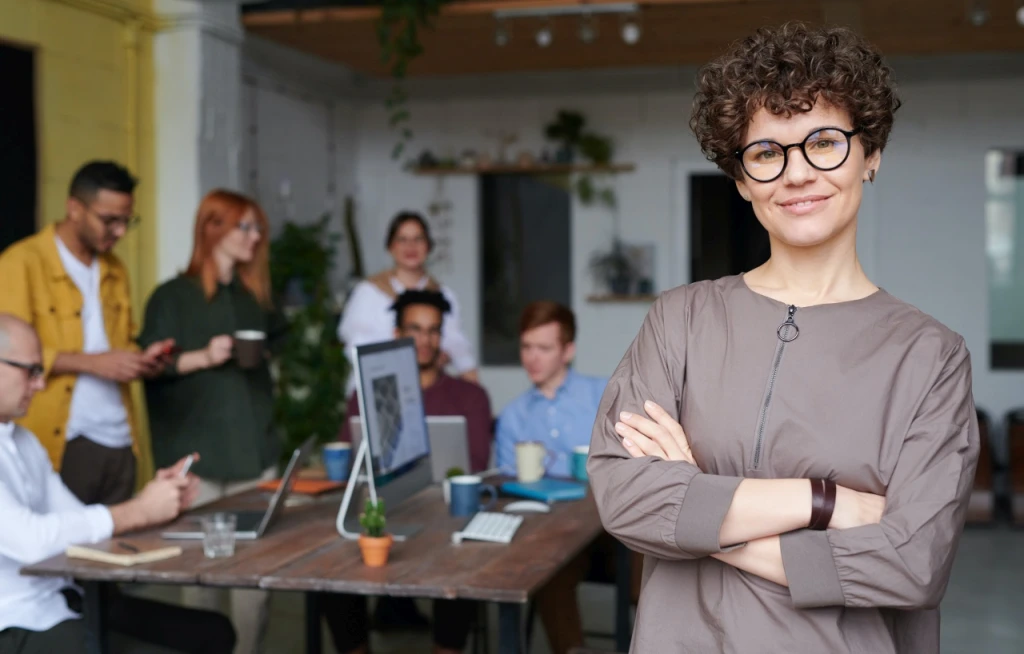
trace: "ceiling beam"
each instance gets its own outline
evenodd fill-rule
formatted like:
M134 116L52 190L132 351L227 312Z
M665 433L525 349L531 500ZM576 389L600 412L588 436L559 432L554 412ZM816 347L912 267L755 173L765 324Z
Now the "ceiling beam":
M860 34L864 33L864 27L862 5L862 0L821 0L823 23L830 25L844 26Z

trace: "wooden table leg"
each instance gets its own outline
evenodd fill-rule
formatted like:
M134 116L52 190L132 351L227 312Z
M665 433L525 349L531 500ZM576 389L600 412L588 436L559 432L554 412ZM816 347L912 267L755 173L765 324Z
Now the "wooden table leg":
M81 583L84 592L83 603L83 618L86 634L85 647L87 654L109 654L109 642L105 617L103 612L104 602L108 587L106 582L87 581Z
M524 634L522 626L522 605L517 603L499 603L499 621L498 654L525 654L526 650L524 644Z
M631 638L631 623L630 619L632 580L631 552L621 541L616 541L616 597L615 620L615 636L616 650L620 652L627 652L630 646Z
M321 654L322 649L321 626L321 615L319 597L317 593L308 591L305 595L306 646L306 654Z

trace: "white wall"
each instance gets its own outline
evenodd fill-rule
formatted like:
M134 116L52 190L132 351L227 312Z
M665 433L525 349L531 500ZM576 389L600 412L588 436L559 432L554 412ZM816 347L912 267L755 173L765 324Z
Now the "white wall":
M989 57L896 61L904 102L876 184L867 190L860 218L859 252L869 275L888 291L930 313L964 336L973 356L976 401L998 420L1011 407L1024 405L1024 373L992 372L988 365L988 321L984 215L983 154L990 146L1024 147L1024 59ZM688 281L688 175L714 169L702 157L687 127L692 71L676 71L597 74L416 82L413 88L414 154L427 147L440 155L468 148L496 150L496 141L487 135L495 128L520 134L514 149L539 150L543 125L561 107L582 109L595 129L615 137L618 160L637 163L637 171L617 178L624 239L657 243L657 290ZM453 262L446 269L434 271L461 297L468 336L477 342L478 327L477 183L474 177L452 176L442 181L408 174L388 157L393 143L379 100L362 101L358 114L357 183L361 226L369 271L375 271L389 263L381 244L388 219L400 208L423 209L439 191L454 204ZM593 250L607 246L612 221L605 213L573 206L573 305L580 322L578 368L585 373L609 374L637 331L648 307L635 305L591 305L584 300L592 288L585 262ZM497 409L526 386L526 380L518 370L484 369L482 378Z
M927 81L903 87L904 101L893 140L884 157L876 190L878 214L876 237L878 272L876 280L890 292L912 303L963 335L971 352L976 403L998 421L1012 407L1024 406L1024 372L991 371L989 364L989 318L984 206L986 195L984 172L984 152L993 147L1024 148L1024 75L1013 78L969 80L954 82Z
M155 0L154 9L164 17L173 20L173 27L157 33L154 39L156 124L156 167L158 172L156 195L158 235L157 268L159 280L169 279L187 266L191 253L195 212L203 195L213 187L237 188L239 180L239 158L241 139L240 87L241 83L239 50L243 35L234 2L209 3L198 0Z
M355 193L354 104L347 96L351 87L350 76L339 68L248 35L244 44L242 110L245 136L242 143L242 164L241 189L258 200L268 215L275 236L286 221L301 224L313 223L326 213L331 215L330 230L341 235L344 197ZM350 266L347 241L341 240L333 280L339 288L344 285Z
M1024 405L1024 373L990 371L988 363L988 317L985 250L983 154L990 147L1024 147L1024 57L986 56L894 61L904 100L877 182L867 189L860 217L859 252L866 270L878 284L962 333L973 355L976 402L998 420L1011 407ZM327 64L247 36L243 64L245 79L244 124L258 130L258 138L243 138L243 180L279 221L281 216L305 220L328 202L340 202L346 193L354 194L364 261L369 274L390 264L382 243L388 219L402 208L424 210L431 201L442 197L452 202L451 259L432 271L455 289L464 308L467 335L479 342L478 185L474 176L418 177L403 171L389 156L394 142L380 98L382 88ZM666 69L484 77L467 79L419 80L410 83L415 138L408 156L427 148L444 155L468 148L496 152L495 128L519 134L511 152L541 148L543 124L560 108L583 109L594 128L615 138L618 160L636 163L636 172L615 178L625 240L656 243L656 282L658 291L688 281L689 174L715 170L701 155L687 127L693 69ZM608 246L612 222L608 213L573 205L573 307L580 321L578 369L587 373L608 375L635 334L648 308L644 305L604 305L585 302L593 287L585 265L592 251ZM527 386L525 376L516 368L487 368L481 374L497 410ZM291 180L292 200L280 198L280 181ZM336 184L334 200L325 189L332 176ZM324 144L335 142L333 165ZM259 170L255 183L247 178L254 164Z

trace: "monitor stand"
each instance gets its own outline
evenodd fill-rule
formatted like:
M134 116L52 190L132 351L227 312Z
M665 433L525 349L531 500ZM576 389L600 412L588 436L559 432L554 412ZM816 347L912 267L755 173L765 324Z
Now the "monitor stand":
M374 480L372 461L367 444L367 438L362 438L359 446L336 520L336 528L342 537L351 540L358 540L362 528L358 521L359 510L354 511L352 516L348 516L357 486L366 484L371 502L376 502L379 498L385 501L386 510L391 511L402 502L418 493L433 482L429 457L420 460L410 469L378 489ZM423 525L397 521L387 516L386 531L397 541L403 541L422 530Z

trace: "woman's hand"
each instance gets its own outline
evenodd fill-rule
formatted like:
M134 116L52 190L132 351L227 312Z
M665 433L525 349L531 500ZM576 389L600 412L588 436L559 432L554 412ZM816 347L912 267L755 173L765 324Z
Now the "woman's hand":
M886 502L885 497L869 493L855 491L845 487L837 485L835 506L829 526L830 529L846 529L879 523L885 510Z
M205 350L205 352L210 368L217 367L223 364L232 357L233 340L231 336L227 335L219 335L211 338Z
M615 430L623 440L623 445L632 457L654 456L668 461L684 461L696 465L686 436L680 423L654 402L648 400L643 406L649 418L627 412L620 413L620 421L615 424Z

